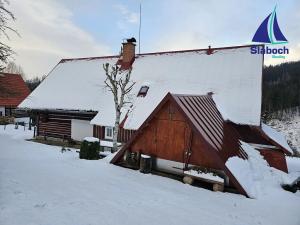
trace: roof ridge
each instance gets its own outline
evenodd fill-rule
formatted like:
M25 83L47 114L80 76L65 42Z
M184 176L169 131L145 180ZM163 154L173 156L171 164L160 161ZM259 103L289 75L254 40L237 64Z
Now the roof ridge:
M17 73L12 73L4 72L0 72L0 74L7 75L16 75L21 76L21 74Z
M206 94L200 94L202 95L198 94L182 94L170 93L172 96L177 97L211 97L208 93Z
M213 47L208 48L192 49L178 50L166 51L162 51L146 53L136 54L136 57L143 56L155 55L174 54L181 53L196 52L207 51L208 49L213 50L228 50L232 49L245 48L253 46L263 46L263 44L250 44L246 45L242 45L232 46L221 47L211 48ZM92 60L96 59L115 58L120 56L118 55L112 55L108 56L104 56L88 57L68 58L60 59L62 60L58 63L63 63L68 61L79 60Z

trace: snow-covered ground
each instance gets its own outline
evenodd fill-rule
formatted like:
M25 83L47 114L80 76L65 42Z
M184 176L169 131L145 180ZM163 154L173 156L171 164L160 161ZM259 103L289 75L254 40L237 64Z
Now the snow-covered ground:
M290 116L282 120L276 119L274 119L268 122L268 125L272 126L275 129L283 133L293 148L297 150L300 154L300 114L295 116Z
M300 192L295 194L284 191L266 193L257 199L249 199L241 195L226 193L213 192L208 190L187 185L175 180L147 174L142 174L137 171L126 169L109 164L107 159L95 161L80 160L76 151L68 151L61 154L61 147L49 146L23 140L31 137L32 133L22 129L16 130L9 125L5 131L0 125L0 225L18 225L22 224L31 225L65 225L134 224L167 224L241 225L253 225L257 224L264 225L300 225L299 211L300 207ZM292 168L299 168L300 161L288 159L293 162Z

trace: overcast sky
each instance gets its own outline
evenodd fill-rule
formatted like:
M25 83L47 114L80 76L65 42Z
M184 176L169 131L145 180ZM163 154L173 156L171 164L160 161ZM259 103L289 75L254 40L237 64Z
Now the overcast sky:
M205 48L209 45L216 47L250 44L255 31L263 20L273 9L276 4L279 25L283 33L289 42L290 53L285 60L266 57L265 64L273 64L300 59L300 1L288 0L284 1L268 0L264 1L258 0L245 1L239 0L214 1L198 0L130 0L126 1L116 0L10 0L9 8L15 15L17 19L13 26L20 32L21 38L11 34L11 40L1 40L13 47L17 54L15 58L16 63L22 66L28 77L41 76L49 73L52 68L63 58L115 55L119 53L122 39L134 36L138 38L139 16L139 4L142 3L142 20L141 53L169 50L176 50L200 48Z

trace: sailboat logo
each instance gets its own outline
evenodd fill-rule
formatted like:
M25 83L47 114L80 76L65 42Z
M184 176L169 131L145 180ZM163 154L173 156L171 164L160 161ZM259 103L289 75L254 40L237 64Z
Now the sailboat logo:
M284 54L289 54L289 50L286 46L282 47L275 47L274 45L281 44L286 44L289 42L288 41L280 29L278 24L276 12L276 5L274 9L266 18L265 18L258 28L252 39L252 42L264 43L267 45L266 47L260 46L252 46L251 49L251 54L272 54L272 58L280 58L284 59L285 58ZM273 45L272 47L268 47L268 45Z
M276 12L276 5L273 11L273 12L269 14L261 24L253 37L252 41L255 42L265 43L274 44L284 44L288 42L286 38L281 31L278 24Z

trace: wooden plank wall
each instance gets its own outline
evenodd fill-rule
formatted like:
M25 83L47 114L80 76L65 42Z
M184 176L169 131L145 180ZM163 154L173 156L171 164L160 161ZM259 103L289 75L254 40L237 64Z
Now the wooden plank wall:
M119 129L118 140L119 142L124 143L128 142L134 134L135 132L135 130L129 130L122 128Z
M187 146L190 140L185 140L188 132L190 134L190 128L186 122L185 119L175 106L167 103L155 116L132 145L130 151L139 152L163 159L176 161L179 162L184 162L184 154L187 149Z
M47 114L40 114L38 121L38 125L37 136L43 136L59 138L64 139L70 139L71 137L71 119L66 117L65 115Z
M93 136L95 137L103 140L104 139L105 131L105 127L94 125L93 128Z
M128 130L120 127L118 137L118 142L125 143L130 140L130 139L133 135L135 131L136 130ZM94 135L92 136L99 138L99 139L104 140L105 138L105 128L104 126L100 126L94 125L94 127L93 131Z
M264 149L260 150L260 153L268 163L270 166L285 172L289 172L288 171L287 165L284 153L279 151L268 149Z

